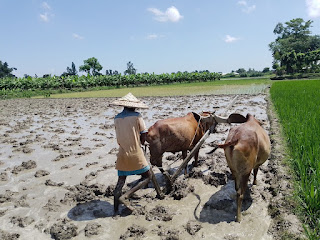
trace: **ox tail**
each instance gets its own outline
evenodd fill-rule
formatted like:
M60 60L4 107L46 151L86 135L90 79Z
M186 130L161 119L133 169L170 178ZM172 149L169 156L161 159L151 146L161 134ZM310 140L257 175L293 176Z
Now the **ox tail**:
M218 148L222 148L224 149L230 146L231 147L235 146L237 144L238 140L234 141L230 141L223 144L213 144L213 149L205 154L211 154L215 152Z
M236 141L229 141L223 144L220 144L216 145L220 148L223 148L224 149L230 146L235 146L238 142L238 140L234 140Z
M219 147L217 146L219 145L214 143L213 145L213 149L205 154L211 154L215 152Z

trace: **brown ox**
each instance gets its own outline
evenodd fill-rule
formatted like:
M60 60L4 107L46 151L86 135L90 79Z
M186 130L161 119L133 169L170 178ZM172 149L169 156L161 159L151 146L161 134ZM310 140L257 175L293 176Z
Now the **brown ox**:
M224 144L220 144L219 147L224 148L224 150L228 165L235 180L235 188L237 195L237 221L241 222L241 211L243 198L248 182L249 176L253 168L254 176L253 184L256 185L256 178L259 166L263 164L268 159L271 150L271 146L269 137L265 130L261 126L261 122L257 120L249 113L246 118L246 122L231 129L227 138Z
M157 121L155 124L148 129L147 139L146 139L149 144L150 152L150 161L152 165L157 165L163 174L162 164L162 157L164 152L171 152L173 153L182 151L183 160L187 155L187 151L192 149L199 141L203 136L206 131L210 128L211 132L214 132L217 123L243 122L244 116L237 114L232 114L227 118L223 118L208 112L204 112L200 115L193 112L186 115L187 116L166 119ZM199 150L195 151L193 166L197 166Z
M149 144L150 152L150 160L151 164L158 166L163 173L162 164L162 157L164 152L171 152L173 153L181 151L184 159L187 155L187 151L192 149L196 144L202 137L204 133L207 129L205 129L205 124L201 123L199 114L194 113L188 113L186 116L166 119L157 121L155 124L148 129L147 139L146 139ZM197 165L199 151L197 151L194 156L195 160L194 165Z

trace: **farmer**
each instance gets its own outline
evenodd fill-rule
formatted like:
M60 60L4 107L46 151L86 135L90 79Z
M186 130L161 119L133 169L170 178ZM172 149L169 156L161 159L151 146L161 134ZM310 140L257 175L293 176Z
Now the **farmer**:
M117 115L114 120L117 140L119 147L119 151L117 155L116 168L118 171L118 181L114 193L114 213L117 214L118 212L120 202L124 204L132 211L133 209L130 205L129 199L132 194L138 190L144 187L149 183L151 176L150 168L140 145L145 143L147 131L144 121L140 113L135 111L136 108L148 108L148 106L139 100L129 92L128 94L110 104L124 107L123 111ZM123 186L124 186L126 179L128 175L142 175L141 179L137 185L121 196Z

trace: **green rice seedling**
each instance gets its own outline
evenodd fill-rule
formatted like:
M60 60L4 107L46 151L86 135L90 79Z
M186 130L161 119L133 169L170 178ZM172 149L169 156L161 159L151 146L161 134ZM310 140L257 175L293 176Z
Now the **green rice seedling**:
M279 115L280 121L284 129L290 150L291 158L290 162L296 174L297 187L296 189L298 200L301 204L305 218L305 222L308 226L305 231L310 239L320 239L320 147L320 80L305 80L303 81L293 81L277 82L273 84L270 91L272 100Z

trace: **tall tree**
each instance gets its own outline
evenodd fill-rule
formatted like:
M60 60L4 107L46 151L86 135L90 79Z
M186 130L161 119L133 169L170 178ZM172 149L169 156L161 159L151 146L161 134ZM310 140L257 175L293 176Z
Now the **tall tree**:
M74 63L73 61L72 64L71 68L67 67L67 71L68 75L77 75L77 71Z
M89 74L93 76L100 75L102 74L98 72L101 71L103 67L101 65L95 57L91 57L93 58L89 58L86 60L84 60L84 65L81 65L79 68L80 71L83 71Z
M311 32L310 30L312 22L310 20L305 22L302 18L297 18L289 21L284 24L280 23L277 24L273 32L277 37L275 41L270 43L269 47L273 55L274 61L274 67L276 63L277 64L284 68L288 73L293 73L298 71L302 71L303 62L305 62L303 53L304 55L312 51L319 49L320 45L320 36L317 35L311 36ZM296 56L299 54L299 57Z
M77 71L74 63L73 61L70 69L68 66L66 70L68 70L61 75L62 76L73 76L77 75Z
M2 61L0 61L0 78L9 77L15 77L12 73L13 70L17 70L17 68L9 68L8 63L6 62L2 63Z
M133 65L133 62L132 64L130 60L127 64L127 68L124 72L125 75L129 74L127 75L136 74L136 70Z

